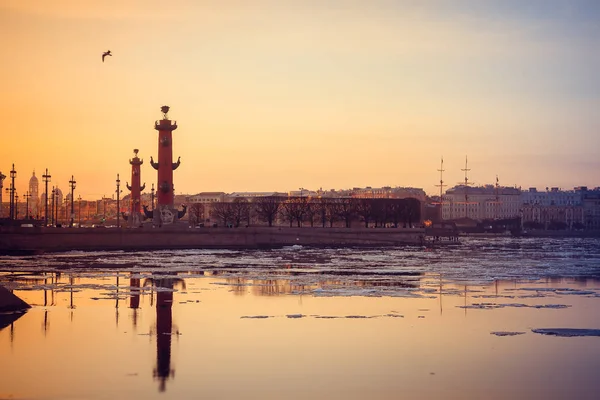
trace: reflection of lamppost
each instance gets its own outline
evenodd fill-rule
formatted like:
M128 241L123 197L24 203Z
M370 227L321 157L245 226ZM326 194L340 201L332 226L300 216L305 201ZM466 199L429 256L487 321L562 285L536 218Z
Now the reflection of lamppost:
M120 191L121 193L120 187L120 183L119 174L117 174L116 186L117 202L117 228L121 227L120 226Z
M70 181L69 182L71 190L71 210L70 227L73 227L74 219L74 199L75 201L74 194L74 190L76 185L76 181L74 179L73 174L72 177Z
M44 213L45 219L45 224L43 225L47 226L48 224L48 182L50 181L51 175L48 174L48 170L46 167L46 173L42 176L45 183L45 194L44 198L45 204L45 215Z

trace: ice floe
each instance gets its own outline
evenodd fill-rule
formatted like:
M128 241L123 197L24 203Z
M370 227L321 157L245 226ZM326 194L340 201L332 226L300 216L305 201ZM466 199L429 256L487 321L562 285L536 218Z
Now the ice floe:
M469 309L494 309L510 307L521 308L551 309L561 309L571 307L570 305L558 304L535 305L530 305L519 303L497 304L499 303L475 303L470 305L457 306L458 308Z
M501 331L497 331L495 332L491 332L492 335L501 336L513 336L525 334L525 332L519 332Z
M587 329L565 328L546 328L542 329L532 329L532 332L544 335L549 335L563 337L574 337L591 336L600 337L600 329Z

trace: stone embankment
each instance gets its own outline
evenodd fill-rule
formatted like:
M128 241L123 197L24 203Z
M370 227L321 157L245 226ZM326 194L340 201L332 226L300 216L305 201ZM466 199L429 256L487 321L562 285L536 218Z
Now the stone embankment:
M42 227L28 228L14 227L1 229L0 234L0 254L29 254L78 250L88 251L101 250L129 250L191 249L214 248L230 249L237 248L271 248L295 245L319 247L332 247L421 245L425 243L425 230L418 228L409 229L395 228L300 228L278 227L204 228L194 229L172 226L171 227L131 229L123 228L46 228Z

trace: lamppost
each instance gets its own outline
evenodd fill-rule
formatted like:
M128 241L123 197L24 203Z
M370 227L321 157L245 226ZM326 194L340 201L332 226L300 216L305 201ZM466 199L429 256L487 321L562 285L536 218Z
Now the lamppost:
M16 171L14 167L14 162L12 165L12 170L10 171L11 183L10 194L11 192L10 205L10 219L15 219L14 201L15 189L15 180L17 171Z
M73 227L74 219L74 190L76 185L76 181L74 179L73 174L72 177L70 181L69 180L71 191L71 210L70 227Z
M0 218L2 218L3 205L2 204L2 194L3 182L6 177L6 175L5 175L0 172Z
M18 218L18 209L19 197L15 190L14 192L15 202L14 210L15 208L15 218L13 219L17 220Z
M51 225L55 225L54 215L55 199L55 189L53 185L51 193L52 197L51 204Z
M26 199L26 219L29 219L29 199L31 196L32 195L28 192L27 191L25 195Z
M45 221L44 225L47 226L48 224L48 184L50 180L51 176L51 175L48 174L48 170L46 167L46 173L42 176L45 183L45 199L44 197L45 203L45 211L44 218L45 216Z
M9 197L9 201L10 201L11 195L11 188L8 187L4 189ZM11 219L12 219L12 206L13 205L9 204L9 214L8 218Z
M155 193L154 184L153 182L151 189L151 208L153 212L154 210L154 201Z
M56 187L55 192L55 202L54 200L55 206L55 215L54 222L55 220L55 225L58 226L59 218L58 220L59 212L59 206L60 208L59 199L59 189L60 188Z
M117 174L116 184L117 204L117 228L120 228L120 191L121 193L120 187L120 183L119 174Z
M78 196L79 206L79 216L78 227L81 227L81 199L82 201L81 195Z

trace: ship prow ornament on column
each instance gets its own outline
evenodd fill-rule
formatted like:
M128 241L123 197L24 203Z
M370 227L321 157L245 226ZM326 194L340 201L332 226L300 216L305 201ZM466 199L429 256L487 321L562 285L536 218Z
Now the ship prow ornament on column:
M159 226L173 224L185 214L185 206L183 211L178 211L174 206L174 195L173 172L180 164L180 157L174 164L172 152L172 133L177 127L176 121L171 121L168 116L169 106L162 106L163 119L156 121L154 127L158 132L158 162L154 162L151 156L150 162L153 168L158 171L157 192L157 205L153 213L153 224Z
M144 161L138 157L139 149L134 149L134 157L129 160L132 167L131 176L131 186L126 182L127 189L129 189L131 193L131 199L130 203L129 216L123 215L130 227L140 227L145 217L141 212L141 193L145 188L145 183L141 186L141 170L140 168Z

